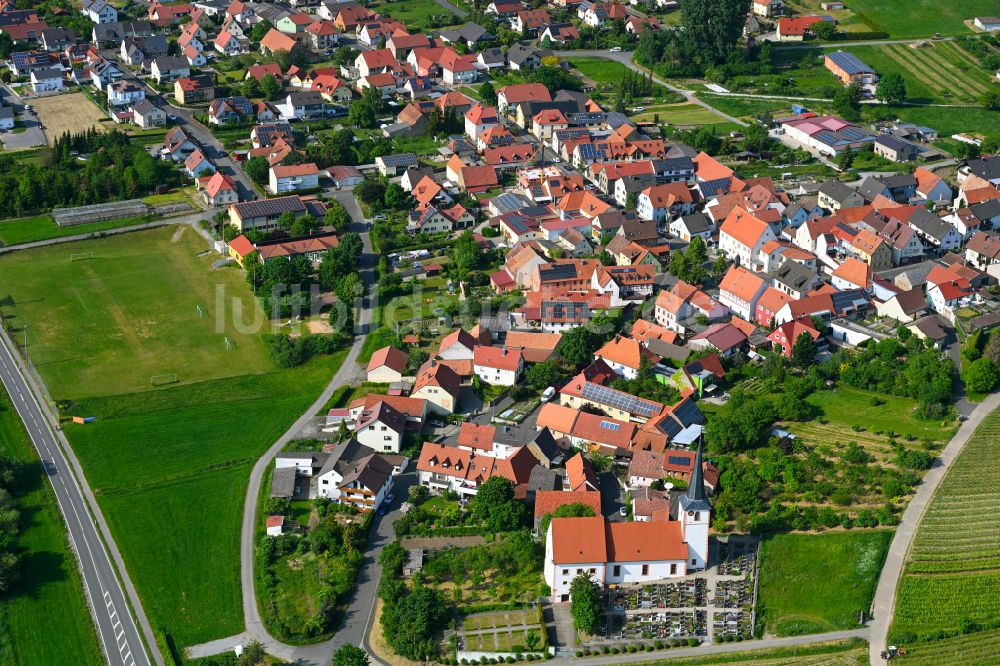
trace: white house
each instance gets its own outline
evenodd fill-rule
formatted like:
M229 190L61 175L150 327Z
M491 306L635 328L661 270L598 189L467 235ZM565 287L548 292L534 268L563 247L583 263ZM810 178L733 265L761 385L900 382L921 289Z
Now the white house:
M133 104L145 98L145 88L129 80L121 80L107 85L107 100L109 105L114 106L119 106Z
M768 242L777 239L769 224L758 218L740 206L736 206L728 215L720 228L719 239L719 250L730 260L739 262L743 266L753 268L761 246Z
M118 20L117 10L110 4L104 0L84 0L81 12L93 22L99 24L103 24L115 22Z
M60 70L52 68L46 68L42 69L37 69L32 71L30 77L32 89L36 94L40 92L62 90L64 86L64 73Z
M459 328L443 338L439 346L438 357L447 360L474 360L474 351L477 345L476 339L470 334Z
M503 347L478 346L474 347L473 367L474 373L482 381L492 385L513 386L517 381L524 369L524 361L520 350L509 350Z
M358 442L378 452L396 453L400 450L406 424L406 416L385 402L379 401L372 408L362 411L355 426L355 437Z
M273 194L285 193L294 191L315 189L319 187L319 171L316 163L304 163L293 165L277 165L270 167L268 189Z

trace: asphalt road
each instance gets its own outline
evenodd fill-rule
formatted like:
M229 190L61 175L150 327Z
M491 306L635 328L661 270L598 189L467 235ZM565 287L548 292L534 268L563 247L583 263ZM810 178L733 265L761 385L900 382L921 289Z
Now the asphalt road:
M334 638L323 643L299 647L287 645L270 636L261 619L254 589L253 554L253 540L258 518L256 514L257 501L264 476L271 468L274 456L304 428L310 424L338 387L359 380L362 375L356 361L371 326L373 306L372 292L375 259L369 236L367 223L354 197L352 187L331 193L345 207L352 218L351 230L361 233L364 248L358 271L366 287L366 293L360 297L356 315L357 336L341 366L318 398L300 418L280 437L256 463L252 471L244 504L240 551L241 559L241 579L246 635L261 642L269 653L284 659L317 666L329 664L334 650L346 643L363 646L369 624L380 572L377 561L382 546L393 538L391 526L395 512L376 521L353 599ZM405 481L394 491L397 495L396 506L405 495Z
M988 415L1000 406L1000 394L992 393L979 403L942 452L932 468L928 471L918 486L914 495L904 512L892 540L880 575L872 605L873 620L870 626L870 645L869 662L871 666L881 666L885 664L879 653L888 646L888 635L894 614L897 588L911 543L927 507L937 487L976 429Z
M4 83L0 87L0 102L14 108L16 118L26 130L17 134L10 131L0 134L0 139L3 143L5 148L10 150L47 145L47 140L38 117L32 112L27 111L24 107L25 101Z
M73 474L46 416L35 395L6 332L0 332L0 376L39 454L65 520L93 617L107 661L113 666L151 666L138 627L130 612L125 593L117 577L115 568L92 519L80 485Z

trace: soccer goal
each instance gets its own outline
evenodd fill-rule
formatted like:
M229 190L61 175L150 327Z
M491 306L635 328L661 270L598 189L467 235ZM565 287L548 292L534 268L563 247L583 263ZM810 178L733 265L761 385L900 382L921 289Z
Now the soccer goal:
M93 251L87 251L83 252L71 253L71 262L93 259L95 256Z
M197 313L201 319L205 319L204 318L206 314L205 310L202 306L198 305L196 305L196 309Z
M153 386L161 386L176 383L179 381L177 374L173 373L166 374L154 375L150 377L150 384Z

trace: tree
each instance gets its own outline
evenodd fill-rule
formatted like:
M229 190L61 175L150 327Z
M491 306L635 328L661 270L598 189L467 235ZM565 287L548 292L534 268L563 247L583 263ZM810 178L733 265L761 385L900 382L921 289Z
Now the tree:
M265 19L255 24L250 34L250 40L257 42L261 41L266 34L274 27L272 23Z
M907 94L903 77L898 72L888 72L879 80L876 86L875 95L876 99L887 104L900 104L906 101Z
M836 32L836 26L834 22L830 21L822 21L812 25L810 29L813 34L817 39L825 41L832 40Z
M244 162L244 170L251 179L258 183L267 183L269 176L269 165L267 159L263 157L253 157Z
M554 385L562 378L563 374L555 360L549 360L534 364L526 370L525 375L526 382L533 388L538 389Z
M330 200L326 202L327 204L327 210L323 222L325 226L333 227L337 232L342 233L348 229L352 221L348 212L340 202L335 200Z
M1000 382L1000 369L996 363L990 358L983 357L966 365L963 371L962 376L968 390L979 393L984 393L992 391Z
M237 666L257 666L263 663L266 656L265 650L262 644L257 641L252 641L243 647L243 651L237 661Z
M5 32L0 34L0 58L7 59L12 51L14 44L10 35Z
M810 333L803 331L797 338L794 343L792 351L792 358L793 364L800 368L804 368L810 365L815 359L817 351L817 346L815 341Z
M601 346L602 340L586 326L578 326L567 331L563 334L557 348L560 355L574 366L581 367L591 362L595 351Z
M614 257L608 250L603 249L599 256L599 260L602 265L607 266L616 266L617 263Z
M240 89L241 94L249 99L257 98L261 97L261 92L260 85L256 78L252 76L248 76L242 83Z
M491 82L487 81L481 85L478 92L480 97L487 106L495 106L497 103L497 97L495 89Z
M600 600L600 593L597 585L587 573L580 573L573 580L570 587L571 603L571 611L574 627L579 631L589 634L595 633L598 628L601 613Z
M996 89L985 92L981 95L979 99L980 104L986 109L993 110L1000 110L1000 90L994 90Z
M369 666L370 662L367 653L359 647L349 644L345 644L334 653L332 661L332 666Z
M398 183L390 183L386 188L383 199L387 209L394 210L408 210L413 207L414 201L410 194L405 191Z
M260 87L261 95L268 100L273 100L279 96L284 89L273 74L267 73L261 78Z
M701 266L707 261L707 249L703 238L699 236L694 236L691 240L685 254L689 264L693 266Z
M348 115L348 123L357 127L369 129L374 127L377 120L375 110L365 99L353 100L350 105Z
M751 0L680 0L681 22L683 27L681 33L682 42L688 55L704 66L725 62L741 37L746 17L750 9Z
M744 150L756 153L760 153L768 149L770 143L770 139L767 128L763 124L757 123L751 123L746 130L743 145Z
M833 97L832 103L835 113L848 121L855 122L860 120L861 89L859 84L855 82L839 90Z

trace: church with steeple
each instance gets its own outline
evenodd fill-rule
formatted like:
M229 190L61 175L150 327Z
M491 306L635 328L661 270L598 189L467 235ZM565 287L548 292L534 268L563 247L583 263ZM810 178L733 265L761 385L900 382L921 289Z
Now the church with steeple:
M544 575L554 601L569 601L569 590L573 579L581 573L589 575L599 585L643 584L682 576L708 568L708 536L712 507L705 489L701 447L699 443L688 488L671 503L670 519L653 520L648 522L609 522L603 516L587 517L552 518L546 536Z

